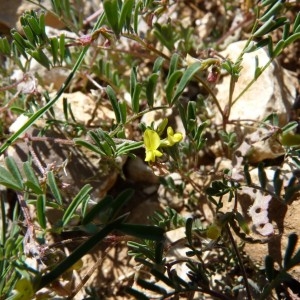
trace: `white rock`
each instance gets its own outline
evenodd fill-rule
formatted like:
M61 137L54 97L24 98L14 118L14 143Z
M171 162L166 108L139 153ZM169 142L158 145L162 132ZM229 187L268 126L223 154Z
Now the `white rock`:
M264 71L258 79L239 99L231 108L230 120L251 120L262 121L264 117L273 112L278 114L280 123L285 124L288 120L288 113L296 96L295 79L291 76L289 72L280 67L275 61ZM254 52L244 54L242 64L242 69L234 90L233 96L233 100L240 95L240 94L254 77L256 66L256 56L258 60L259 67L263 66L270 60L267 53L264 49L260 49ZM228 103L230 83L230 75L223 77L221 82L217 86L217 91L216 96L223 110ZM243 50L246 42L240 41L229 45L221 54L235 62L238 57ZM217 123L222 123L220 114L217 111Z
M128 176L129 179L135 182L143 182L147 183L154 184L158 183L158 176L155 175L152 170L140 157L137 157L133 159L129 159L127 163L127 168L126 168Z

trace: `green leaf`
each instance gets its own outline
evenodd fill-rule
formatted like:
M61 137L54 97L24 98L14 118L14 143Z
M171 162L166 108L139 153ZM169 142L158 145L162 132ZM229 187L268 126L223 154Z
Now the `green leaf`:
M89 134L93 139L94 141L98 143L100 142L99 146L101 147L105 146L103 147L107 148L105 145L106 142L110 149L111 150L108 150L110 154L111 153L116 151L116 145L114 141L110 136L110 135L99 128L95 131L90 131Z
M106 92L112 105L112 107L114 111L116 118L117 123L119 123L121 120L121 114L119 108L118 103L115 92L114 91L111 86L108 85L106 88Z
M209 124L208 125L208 121L204 121L206 122L202 122L198 127L195 134L194 139L195 141L199 141L201 139L205 129L206 129Z
M283 262L283 264L284 268L288 269L293 266L289 266L289 264L292 258L292 256L295 250L297 244L298 238L297 234L295 233L293 233L289 235L288 239L288 243L286 248L284 257Z
M276 25L276 21L275 21L272 16L271 18L262 25L253 35L255 37L260 37L270 32L275 25Z
M289 262L289 263L288 267L291 268L296 266L300 264L300 250L298 250L293 257Z
M132 67L130 75L130 94L132 99L133 97L133 96L136 84L137 84L137 69L136 67Z
M52 0L51 3L54 11L59 15L61 15L62 11L61 10L61 0Z
M297 40L300 39L300 32L296 32L298 33L295 33L285 40L284 48L285 47L286 47L293 43Z
M13 46L14 44L20 53L22 55L26 58L24 59L28 59L28 57L25 51L25 50L27 47L27 45L25 41L21 35L17 32L11 31L11 36L12 36L14 40L13 41Z
M158 57L155 61L153 67L153 73L155 73L159 72L164 61L164 58L162 57Z
M159 265L163 264L164 260L164 242L162 241L158 241L160 242L156 242L155 249L155 263Z
M272 58L276 58L277 56L281 54L282 50L287 46L285 46L285 42L284 40L280 40L276 45L273 51L273 55Z
M55 199L58 204L62 205L62 198L60 192L56 183L55 177L53 171L49 171L47 174L47 181L51 191Z
M131 296L135 297L135 299L144 300L149 300L151 299L147 297L144 293L145 292L141 292L134 289L128 286L126 287L125 288L125 293L129 294Z
M59 44L60 60L60 64L62 64L65 59L66 53L65 48L66 50L65 45L65 35L63 34L61 34L59 40Z
M299 27L300 23L300 13L299 11L295 19L293 26L293 32L296 32L296 29Z
M283 127L281 128L282 132L282 134L286 134L291 131L292 131L298 127L298 122L296 121L292 121L290 122Z
M175 92L175 94L171 101L172 104L177 100L182 93L187 84L198 71L200 70L201 66L201 62L196 62L187 68L182 77L179 83Z
M44 229L46 229L46 210L45 212L46 206L46 196L43 194L38 196L36 205L37 213L37 219L40 226Z
M68 121L69 117L68 116L68 99L65 97L63 97L63 111L65 120Z
M240 228L245 232L243 233L249 234L250 232L250 231L245 218L244 219L243 215L238 212L236 212L235 215L235 219L236 219L238 223Z
M1 52L6 56L10 56L11 54L11 47L6 37L2 38L0 38L0 52Z
M5 163L8 170L10 172L14 179L18 184L18 186L22 187L23 185L23 181L22 176L18 167L15 161L12 157L9 156L5 158Z
M149 76L146 87L146 92L147 102L149 107L153 107L154 101L154 94L157 82L159 75L156 73L154 73Z
M132 151L141 148L144 144L144 142L142 141L138 142L131 142L129 143L125 142L122 144L117 146L117 148L116 155L119 156L126 154L127 154Z
M25 40L17 31L13 29L11 32L11 34L13 38L23 49L27 48L27 44Z
M82 146L102 156L103 156L107 155L100 149L96 146L88 142L81 139L74 139L75 144L81 146Z
M14 178L11 173L7 171L8 170L1 166L0 167L0 184L5 186L13 190L22 191L23 189L23 185L20 186L19 184Z
M121 10L118 27L119 32L121 32L123 27L124 27L125 23L128 19L130 20L132 14L134 3L136 1L132 0L124 0Z
M59 44L58 39L55 37L50 39L51 51L53 58L53 65L57 65L56 64L58 61L58 56L59 52L58 54Z
M139 111L139 100L141 99L139 99L142 88L142 87L141 83L136 83L134 90L133 96L131 100L132 105L132 109L134 113L138 113Z
M23 29L26 36L28 40L31 44L32 45L31 47L33 50L36 46L36 43L35 36L30 27L31 26L26 25L22 27L24 28Z
M283 184L283 180L280 177L280 169L276 169L276 170L273 177L273 181L274 191L277 196L280 196Z
M262 0L261 3L263 7L265 7L269 5L273 5L274 3L278 1L279 0Z
M271 38L269 35L267 38L263 39L257 43L254 42L250 43L248 47L242 52L247 53L253 52L268 45L269 41Z
M267 178L266 173L264 169L264 166L261 162L258 166L258 176L261 187L264 189L266 188L267 180Z
M46 56L42 49L39 48L35 50L27 49L26 48L26 53L27 53L35 59L36 61L49 70L50 70L50 64L51 64L49 59L47 55Z
M274 126L279 126L279 121L278 114L276 113L272 113L270 114L266 117L264 118L262 122L272 124Z
M137 262L141 263L150 268L154 267L153 266L153 265L150 261L154 262L155 260L155 256L152 249L151 249L146 245L133 242L128 242L128 245L131 249L128 254L135 257L136 262ZM140 257L143 256L149 260L150 260L149 262Z
M109 212L107 213L108 219L109 220L113 220L124 205L132 198L134 194L134 190L132 189L127 189L123 191L111 202L111 204L109 208Z
M164 240L164 233L165 233L163 229L159 227L147 225L134 224L122 223L123 224L119 224L116 228L117 230L122 232L122 233L136 237L140 239L146 239L151 240L160 241Z
M45 14L43 13L41 13L39 17L39 27L41 31L40 36L44 38L46 37L46 33L45 18Z
M108 22L111 28L114 32L117 37L119 37L120 32L119 27L119 18L118 1L116 0L104 0L103 5L104 11Z
M23 165L23 169L26 177L27 178L27 182L24 184L38 194L42 194L43 192L38 179L30 163L29 162L25 162Z
M73 216L75 212L78 207L86 198L87 195L88 197L88 194L92 189L91 185L87 184L79 191L79 192L72 201L66 210L62 218L62 227L66 226L70 220Z
M293 185L292 182L289 182L289 184L287 188L286 186L284 198L284 202L287 204L291 204L289 203L293 200L293 196L294 196L296 192L300 191L300 184L296 185ZM293 178L289 181L294 181Z
M167 293L167 291L163 288L159 286L154 284L155 283L149 282L139 277L138 276L137 283L137 284L141 286L143 288L159 294L166 295Z
M187 107L187 119L190 120L190 119L195 120L196 118L196 102L194 101L189 101Z
M165 23L161 25L160 23L154 23L154 30L153 32L155 37L171 52L172 52L175 50L174 43L174 36L175 32L172 27L170 23L168 24Z
M274 262L273 258L269 255L268 254L265 258L265 269L266 275L268 279L270 282L275 278L274 269Z
M138 20L140 9L141 9L143 5L142 1L140 1L136 4L133 17L133 28L135 33L137 34L138 32L138 22L139 18Z
M110 157L113 156L113 152L114 152L112 148L107 142L103 141L104 142L101 142L99 146L101 150L106 154L104 155Z
M120 115L122 125L123 124L127 123L126 122L127 114L127 105L125 101L121 102L118 102L118 108Z
M35 17L27 17L26 19L32 30L34 34L40 36L38 35L42 35L43 31L41 27L40 29L40 25L39 23Z
M113 197L109 195L107 195L96 204L84 217L81 223L84 225L88 224L93 221L96 216L108 210L113 200Z
M283 40L285 40L289 37L290 31L290 24L289 22L285 24L284 25L282 37Z
M175 288L174 284L168 277L163 274L158 270L154 268L150 271L152 275L156 278L156 281L160 281L164 282L164 283L172 288Z
M193 245L192 233L193 219L191 218L187 218L185 226L185 233L187 240L190 245Z
M178 71L174 71L168 79L167 84L165 89L166 93L166 94L167 101L170 105L173 98L174 90L174 89L177 82L182 75L184 73L180 70L176 70Z
M24 184L25 187L29 190L38 195L44 194L43 193L43 191L38 187L31 182L30 181L26 181Z
M265 22L270 19L270 18L275 16L281 11L284 6L281 2L282 1L277 1L274 5L269 8L263 15L263 16L258 19L262 22Z
M171 75L177 70L179 58L180 58L178 54L176 53L174 53L171 58L170 60L169 73L168 71L167 81L168 81Z

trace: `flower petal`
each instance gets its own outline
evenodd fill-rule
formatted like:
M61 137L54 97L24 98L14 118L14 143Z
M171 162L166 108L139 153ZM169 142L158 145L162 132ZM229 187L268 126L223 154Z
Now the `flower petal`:
M179 142L181 141L183 137L181 133L175 133L174 135L174 132L172 128L172 127L169 126L167 129L168 139L167 137L169 146L173 146L174 144Z
M160 157L164 154L157 150L146 150L146 156L145 161L147 162L152 161L150 162L155 162L155 158L158 157Z
M159 147L160 143L160 138L156 131L150 129L146 129L144 133L144 140L145 148L148 150L155 150Z

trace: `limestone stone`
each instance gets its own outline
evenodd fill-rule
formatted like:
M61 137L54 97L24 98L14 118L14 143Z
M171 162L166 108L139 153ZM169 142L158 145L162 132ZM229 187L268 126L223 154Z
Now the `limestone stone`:
M244 94L232 105L230 113L230 120L247 120L262 121L264 117L273 112L278 114L280 123L285 124L288 120L289 113L296 96L296 81L289 72L280 67L276 61L270 64L270 65ZM264 49L260 49L254 52L244 54L242 64L242 69L239 78L235 85L235 89L233 95L233 101L242 93L249 83L253 80L257 63L260 68L269 62L269 57L267 53ZM217 86L216 96L223 110L228 103L230 83L230 75L222 76L221 82ZM225 50L219 54L230 59L235 62L238 57L245 47L246 41L239 41L229 45ZM216 112L217 118L217 122L221 123L220 114Z

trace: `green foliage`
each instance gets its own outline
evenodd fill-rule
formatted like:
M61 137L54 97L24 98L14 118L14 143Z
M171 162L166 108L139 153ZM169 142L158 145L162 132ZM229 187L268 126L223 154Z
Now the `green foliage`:
M0 163L0 183L17 197L10 221L7 214L7 193L1 190L0 263L0 298L21 299L20 289L27 284L29 298L46 286L53 293L60 278L65 276L81 258L99 244L114 244L121 239L128 241L129 253L147 276L137 276L135 284L161 299L178 298L188 295L190 300L205 295L218 299L235 299L244 290L249 300L262 293L261 299L267 299L274 289L279 295L280 286L292 280L288 271L300 262L299 253L296 249L297 234L290 235L282 265L277 269L271 256L266 256L264 274L268 284L259 280L259 271L254 265L252 274L247 273L242 246L237 244L236 235L245 243L265 243L268 239L254 237L252 229L248 226L247 207L241 213L237 208L244 188L253 189L264 197L271 197L283 205L289 205L300 190L299 178L296 171L285 178L281 165L277 165L272 178L268 178L265 164L250 165L245 157L232 171L227 169L207 180L192 177L196 173L208 177L201 158L211 152L210 143L220 143L225 157L230 158L242 142L237 132L230 129L230 109L280 54L300 38L300 13L292 23L285 14L288 7L286 1L272 0L260 1L253 9L252 29L245 48L235 62L211 53L198 59L189 59L187 53L200 53L210 47L217 51L218 33L227 29L217 25L212 35L196 46L194 20L188 25L169 17L172 10L182 7L180 1L126 0L104 0L101 12L92 29L81 8L82 1L52 0L50 12L78 37L74 42L64 32L52 37L47 35L45 21L46 10L41 1L30 1L42 9L27 11L20 17L21 31L12 28L9 37L0 37L0 53L5 59L5 64L0 60L4 84L9 81L13 69L31 72L33 60L48 71L63 68L69 70L69 75L53 97L50 88L41 84L42 93L36 89L31 93L24 93L18 84L26 83L26 75L20 82L0 88L1 99L0 154L6 157ZM170 197L177 196L184 201L182 205L190 215L185 218L171 206L150 216L146 210L144 224L134 224L127 221L135 190L119 187L110 194L95 196L94 178L84 178L83 183L74 182L70 195L63 174L66 164L77 163L68 158L62 165L40 161L33 148L34 141L51 142L60 148L68 147L83 153L92 153L101 162L97 175L104 177L115 171L123 180L127 175L122 168L123 160L141 155L140 147L153 154L147 157L141 156L160 177L160 184L164 186ZM265 139L273 139L284 148L284 161L289 161L295 169L300 169L298 123L294 121L280 126L279 117L273 113L253 125L267 130L269 134ZM56 112L55 105L62 94L73 90L95 94L95 111L86 125L78 121L73 112L72 99L63 98L63 117ZM253 79L237 97L233 98L236 83L243 71L243 57L245 53L254 52L263 47L268 47L269 61L261 67L257 58ZM83 234L85 239L68 256L52 261L50 247L45 242L47 234L58 235L59 239L73 230ZM227 107L223 109L213 91L218 75L211 80L210 74L219 75L222 69L231 77ZM21 141L28 142L27 158L23 163L6 153ZM6 135L13 113L28 116L28 120L10 136ZM215 218L211 224L199 217L204 217L199 210L204 198L208 200ZM114 117L106 116L97 123L93 123L98 105L111 108ZM125 288L126 293L138 299L150 299L146 294L128 284ZM156 111L161 119L159 124L141 122L143 116ZM184 235L177 241L169 241L167 236L170 231L183 229ZM50 128L60 132L63 137L58 139L44 136ZM210 113L213 104L221 116L221 124L215 124L214 116ZM178 249L186 246L185 253L170 260L170 252ZM29 255L38 262L35 269L28 267L26 260ZM22 135L35 127L40 130L39 136ZM184 279L176 267L184 265L187 269ZM180 183L165 174L178 173L181 178ZM225 12L233 9L236 5L224 1ZM172 126L178 116L182 132ZM55 210L55 221L50 223L51 210ZM232 205L232 211L224 211L228 203ZM34 215L30 216L29 207L34 207ZM190 92L197 86L197 96ZM257 173L258 183L253 176L253 170ZM211 281L220 275L222 280ZM83 37L79 33L89 31ZM165 111L171 111L167 119Z
M287 271L300 264L300 249L295 254L298 237L297 234L293 233L288 236L288 243L284 255L282 267L278 270L275 268L274 261L271 255L266 256L265 261L265 272L269 283L265 286L259 299L265 299L266 296L269 295L272 289L275 289L278 297L282 294L282 289L281 291L280 285L284 285L290 288L293 292L297 293L299 288L299 283L295 281L292 277ZM297 283L293 285L293 281Z

